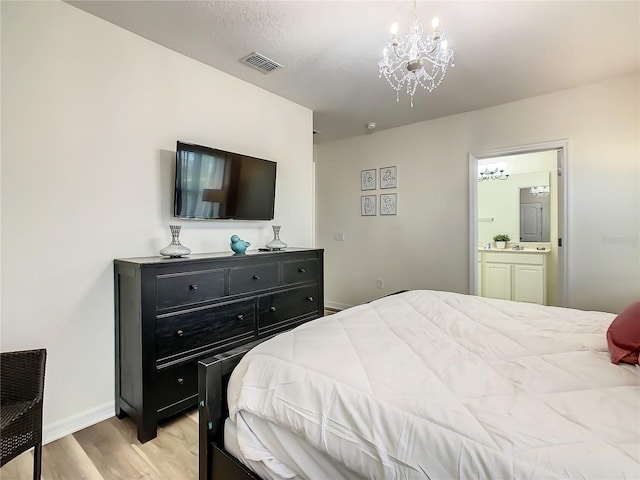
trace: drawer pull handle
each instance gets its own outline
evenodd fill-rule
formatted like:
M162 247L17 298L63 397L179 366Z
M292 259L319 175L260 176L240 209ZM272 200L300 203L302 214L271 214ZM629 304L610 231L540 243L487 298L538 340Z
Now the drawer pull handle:
M300 268L298 271L301 273L306 273L306 270L304 268Z
M315 299L311 296L307 297L306 296L306 300L310 302L313 302L314 300Z
M192 290L196 290L198 289L198 285L197 284L193 284L189 286L189 289Z
M184 379L182 378L178 378L177 381L177 383L181 385L184 384Z
M254 275L253 278L255 280L260 280L260 277L258 275Z
M236 315L238 316L236 317L238 321L240 321L244 320L244 315L242 314L238 314L240 315Z
M183 330L179 330L176 332L177 336L182 337L184 334Z
M275 312L276 311L276 307L275 306L271 306L270 309L271 312Z

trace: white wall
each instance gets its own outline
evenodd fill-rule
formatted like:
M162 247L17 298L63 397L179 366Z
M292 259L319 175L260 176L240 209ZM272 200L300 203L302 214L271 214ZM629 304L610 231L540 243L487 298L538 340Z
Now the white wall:
M51 439L113 414L114 378L114 326L112 261L115 257L154 256L171 241L168 223L182 224L181 241L194 252L229 251L229 238L234 232L257 247L272 239L271 224L282 224L281 238L291 246L312 246L313 170L312 111L167 49L61 2L2 2L2 297L1 350L46 347L49 353L45 395L45 438ZM177 139L278 161L275 222L177 221L171 217L174 151Z
M568 139L568 234L564 241L568 248L568 304L573 307L617 312L640 295L640 265L639 240L640 210L639 77L634 75L490 108L356 137L319 146L317 150L317 245L325 250L325 303L341 306L357 304L400 289L419 288L468 292L469 206L468 192L469 174L468 155L521 145ZM388 166L398 165L398 215L394 217L360 217L360 170ZM334 232L345 232L345 242L334 241ZM376 289L377 278L384 278L385 289Z

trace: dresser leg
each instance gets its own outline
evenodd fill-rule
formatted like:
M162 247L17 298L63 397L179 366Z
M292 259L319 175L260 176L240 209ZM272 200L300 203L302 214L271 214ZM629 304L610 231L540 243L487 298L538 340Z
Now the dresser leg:
M153 421L143 416L143 418L140 418L137 427L137 437L140 443L144 443L157 437L157 423L155 415Z

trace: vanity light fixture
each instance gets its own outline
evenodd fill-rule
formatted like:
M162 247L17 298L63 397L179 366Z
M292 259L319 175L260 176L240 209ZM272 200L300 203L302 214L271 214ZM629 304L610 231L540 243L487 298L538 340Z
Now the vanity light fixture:
M379 71L379 77L384 76L388 83L396 92L397 101L399 101L399 91L406 87L406 91L411 100L411 107L413 107L413 98L418 85L431 92L444 80L448 65L454 66L454 51L448 47L445 31L439 27L439 21L437 17L433 18L431 31L423 38L424 31L421 23L416 17L416 0L413 1L413 22L404 36L398 37L398 25L395 21L391 27L391 36L384 47L382 59L378 61Z
M530 193L535 196L538 197L548 196L550 193L550 187L551 186L548 185L544 186L535 186L530 188Z
M478 172L478 181L495 180L505 180L509 178L509 174L505 174L505 168L500 166L486 166L483 170Z

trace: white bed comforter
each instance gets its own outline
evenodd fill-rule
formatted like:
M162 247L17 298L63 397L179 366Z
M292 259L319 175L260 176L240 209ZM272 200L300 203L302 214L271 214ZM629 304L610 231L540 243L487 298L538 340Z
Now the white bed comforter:
M231 421L242 411L283 426L361 477L381 479L530 479L564 478L617 479L640 478L640 366L611 365L604 334L615 315L519 303L437 291L413 291L388 297L313 321L262 344L247 354L232 374L228 395ZM264 457L265 466L277 475L287 476L295 467L280 465L278 459ZM255 460L255 449L241 444L240 449Z

